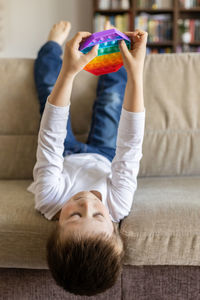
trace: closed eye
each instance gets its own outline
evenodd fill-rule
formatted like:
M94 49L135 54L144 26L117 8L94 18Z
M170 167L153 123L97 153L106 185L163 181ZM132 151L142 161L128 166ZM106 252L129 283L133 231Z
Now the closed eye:
M81 214L77 212L74 213L69 216L71 217L75 215L77 215L81 216Z
M94 212L93 217L99 215L103 216L103 217L105 216L101 213L95 213Z
M71 217L75 215L79 215L81 218L81 214L78 212L75 212L69 216ZM103 216L104 217L102 213L95 213L94 212L93 217L99 215Z

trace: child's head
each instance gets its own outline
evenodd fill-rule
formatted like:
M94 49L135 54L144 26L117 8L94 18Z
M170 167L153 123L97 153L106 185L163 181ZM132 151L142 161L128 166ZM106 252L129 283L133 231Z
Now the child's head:
M96 191L84 191L75 195L66 203L61 212L59 221L49 238L47 244L47 259L50 270L57 284L61 286L67 291L79 295L86 295L90 296L103 292L114 285L122 270L123 259L124 253L123 242L120 236L117 228L111 221L108 210L101 201L101 194Z

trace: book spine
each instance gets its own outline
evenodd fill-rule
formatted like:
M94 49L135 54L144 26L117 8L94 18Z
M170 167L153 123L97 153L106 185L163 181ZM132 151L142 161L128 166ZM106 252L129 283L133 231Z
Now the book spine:
M126 10L128 10L130 8L130 4L129 0L121 0L120 3L120 8Z
M111 9L118 9L119 7L119 1L117 0L111 0Z
M99 10L111 9L109 8L111 8L111 4L110 0L98 0L97 2L97 6Z
M193 42L194 40L194 20L191 19L190 22L189 27L190 37L191 35L190 41Z

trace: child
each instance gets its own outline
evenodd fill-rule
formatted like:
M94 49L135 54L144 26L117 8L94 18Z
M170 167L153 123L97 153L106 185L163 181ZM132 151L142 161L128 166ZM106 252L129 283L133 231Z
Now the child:
M33 172L34 181L27 189L35 194L35 208L43 214L49 220L59 220L47 242L47 259L50 270L57 284L61 286L67 291L79 295L93 295L103 292L114 285L122 269L124 252L123 242L115 225L128 215L131 209L134 194L137 187L137 178L142 151L145 120L145 111L143 97L143 69L146 50L147 33L140 30L126 33L133 42L131 52L123 41L119 43L124 65L119 71L99 76L97 90L97 96L94 103L91 129L86 144L77 141L71 129L70 118L70 98L74 78L97 54L98 46L94 46L89 53L85 54L78 51L80 42L92 34L88 32L78 32L65 46L63 62L60 57L62 50L61 46L68 35L71 26L70 22L61 22L53 26L48 41L39 51L35 64L35 78L40 104L41 121L38 137L37 160Z

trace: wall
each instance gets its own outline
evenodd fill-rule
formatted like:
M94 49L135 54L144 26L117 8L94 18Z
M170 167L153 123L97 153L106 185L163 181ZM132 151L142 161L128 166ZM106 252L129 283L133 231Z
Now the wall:
M77 31L87 31L92 32L92 0L0 0L0 8L2 5L2 10L0 14L0 57L16 57L35 58L39 48L46 40L52 25L61 20L70 20L72 27L68 38L71 39Z

